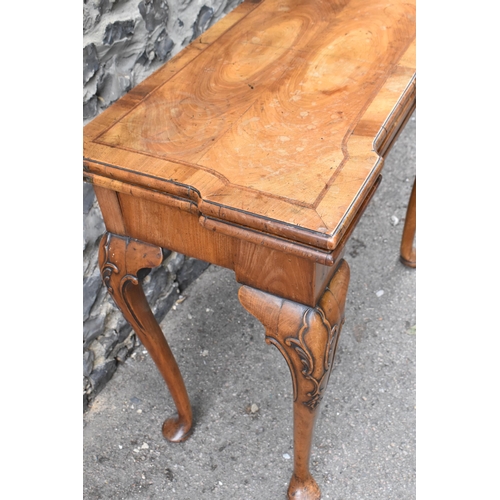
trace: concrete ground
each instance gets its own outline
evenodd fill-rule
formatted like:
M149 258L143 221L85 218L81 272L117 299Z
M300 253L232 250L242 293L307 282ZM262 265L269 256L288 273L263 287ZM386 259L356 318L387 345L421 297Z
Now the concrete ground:
M171 444L161 436L162 421L174 412L173 404L162 379L149 356L141 346L119 369L84 417L84 499L261 500L285 499L293 463L292 418L292 390L288 367L278 350L264 342L264 329L237 301L238 286L231 271L212 266L185 291L186 299L169 312L161 326L177 359L191 399L196 427L192 436L183 444ZM348 243L345 257L351 268L351 281L347 299L346 318L329 384L317 422L311 464L311 470L326 499L347 500L411 500L416 498L415 418L416 272L399 263L399 247L407 204L415 172L415 139L416 119L413 115L385 162L382 184Z

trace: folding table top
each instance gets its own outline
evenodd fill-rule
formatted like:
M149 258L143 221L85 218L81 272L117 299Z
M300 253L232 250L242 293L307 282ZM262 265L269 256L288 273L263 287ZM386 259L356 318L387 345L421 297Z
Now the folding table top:
M194 201L202 215L327 250L334 248L381 171L383 156L415 107L415 0L247 0L84 128L84 165L86 170L105 179L112 179Z

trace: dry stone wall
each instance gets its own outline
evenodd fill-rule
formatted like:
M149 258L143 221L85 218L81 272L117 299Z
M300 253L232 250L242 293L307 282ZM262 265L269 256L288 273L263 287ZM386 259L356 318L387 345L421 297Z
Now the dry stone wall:
M140 82L206 30L210 26L239 4L242 0L83 0L83 116L85 124ZM106 229L91 185L84 183L83 192L83 405L85 410L116 370L118 365L126 359L138 343L135 334L109 297L101 282L97 259L98 241ZM158 320L162 319L189 284L201 274L208 264L167 250L165 262L144 278L145 293Z
M211 25L239 4L240 0L84 0L83 9L84 13L83 34L83 108L84 120L88 121L133 87L202 33Z

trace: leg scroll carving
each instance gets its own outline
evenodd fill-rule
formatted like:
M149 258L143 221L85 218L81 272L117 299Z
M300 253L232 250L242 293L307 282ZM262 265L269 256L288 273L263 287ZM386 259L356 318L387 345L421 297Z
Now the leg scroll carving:
M274 296L247 286L241 286L239 293L239 299L243 306L263 324L266 330L266 342L277 347L284 357L289 367L292 380L294 399L294 470L288 491L288 499L317 500L321 497L320 489L309 471L310 453L315 419L329 379L340 333L344 320L344 309L350 274L348 263L342 261L318 303L314 308Z
M170 441L177 442L185 440L190 435L192 424L192 414L188 396L179 368L162 332L150 308L136 274L140 269L156 267L162 263L163 257L161 248L132 239L107 233L101 239L99 251L99 264L103 281L113 299L148 351L163 377L169 389L179 416L165 420L162 430L164 436Z

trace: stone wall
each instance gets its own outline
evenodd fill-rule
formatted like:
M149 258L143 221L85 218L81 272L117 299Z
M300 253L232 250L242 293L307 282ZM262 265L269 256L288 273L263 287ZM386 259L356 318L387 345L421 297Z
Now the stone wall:
M202 33L211 25L239 4L242 0L84 0L83 9L83 98L84 120L91 119L142 80Z
M242 0L83 0L83 116L85 124L150 74L240 3ZM118 365L128 357L138 342L133 331L109 297L101 282L97 261L97 251L99 240L105 229L101 214L91 185L84 184L83 202L83 401L85 410L116 370ZM144 290L159 322L177 300L181 300L184 289L201 274L208 264L167 250L163 265L153 270L144 280Z

